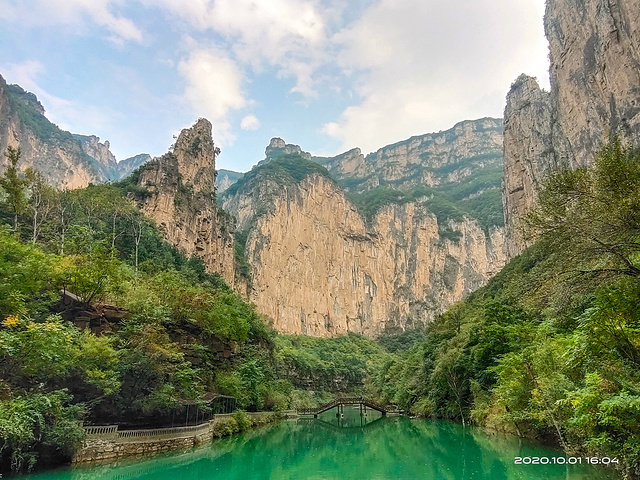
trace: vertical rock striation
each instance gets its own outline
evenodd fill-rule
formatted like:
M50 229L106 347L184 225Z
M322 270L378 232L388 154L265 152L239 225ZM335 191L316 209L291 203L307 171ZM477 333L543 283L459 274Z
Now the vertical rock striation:
M481 170L501 163L503 132L502 119L484 118L477 120L466 120L445 131L417 136L381 148L365 156L360 149L356 148L335 157L317 157L313 159L325 166L333 178L337 179L351 192L362 192L383 185L392 185L397 189L405 190L414 186L424 184L432 186L453 182L457 183Z
M540 183L550 172L559 167L573 168L588 165L602 142L613 134L619 133L632 141L640 141L640 0L548 0L545 18L545 29L550 47L550 61L551 93L542 92L533 78L522 76L518 78L508 94L504 122L504 169L503 200L509 257L516 255L526 247L520 229L522 218L536 201L536 191Z
M602 141L609 135L618 131L634 139L640 138L640 0L550 0L547 5L545 20L545 30L550 46L550 59L551 95L558 122L571 148L573 166L589 164Z
M274 185L264 182L244 199L245 219L250 218L249 212L263 211L249 232L245 254L251 268L250 298L261 312L270 316L278 330L285 333L325 336L355 332L371 337L424 325L446 307L482 285L505 264L502 229L492 229L488 235L470 218L449 222L448 227L459 233L454 239L442 238L438 220L424 205L409 203L383 206L370 223L366 222L338 185L326 176L312 174L297 184L278 189L276 196Z
M221 195L222 206L235 217L240 240L247 239L243 249L248 297L257 305L259 311L273 319L275 328L283 333L329 336L353 332L372 337L425 325L450 305L486 283L506 262L500 196L502 121L493 118L461 122L448 131L419 136L385 147L365 157L358 148L332 158L311 157L295 145L290 145L278 138L272 140L265 153L265 160L248 172ZM498 223L486 212L498 211ZM472 214L481 210L484 214L481 221Z
M142 168L138 177L138 186L146 190L147 194L141 202L141 210L156 222L163 232L167 240L188 256L196 255L202 259L208 272L220 274L230 285L234 285L234 246L232 221L217 205L215 197L215 157L218 151L213 142L210 122L205 119L199 119L191 128L182 130L175 144L173 151L151 161Z
M527 247L519 221L535 203L540 182L553 170L569 165L570 155L568 143L559 128L552 105L550 94L541 90L534 78L522 74L513 84L508 95L504 116L504 174L502 186L503 209L505 217L506 241L507 254L512 258Z

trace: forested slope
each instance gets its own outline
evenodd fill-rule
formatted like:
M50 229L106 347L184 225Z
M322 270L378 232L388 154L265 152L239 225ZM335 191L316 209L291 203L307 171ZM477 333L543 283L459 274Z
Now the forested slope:
M397 354L383 366L369 388L383 400L395 402L417 414L455 419L556 443L570 452L615 456L628 472L638 475L640 471L640 242L640 151L614 140L600 151L592 167L559 173L550 177L540 194L539 206L527 217L528 231L538 242L507 265L488 285L453 307L427 326L424 340Z

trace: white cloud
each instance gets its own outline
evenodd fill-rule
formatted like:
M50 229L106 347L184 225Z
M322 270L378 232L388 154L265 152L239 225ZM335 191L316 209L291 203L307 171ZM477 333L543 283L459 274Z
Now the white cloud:
M243 130L248 131L253 131L257 130L260 126L260 122L256 116L252 115L247 115L241 120L241 124L240 125Z
M76 33L85 33L90 28L86 23L87 18L93 23L105 28L110 32L109 39L119 44L129 41L142 42L143 34L131 20L114 12L114 7L122 0L33 0L28 2L17 0L1 0L0 5L0 17L9 20L20 20L22 27L37 27L62 25L70 27L69 32Z
M186 81L184 96L191 106L196 115L209 119L213 123L215 139L222 145L228 145L232 143L234 138L228 116L232 112L246 107L250 102L246 97L242 87L244 78L242 73L236 65L222 50L196 50L191 52L187 58L179 63L178 70Z
M179 0L141 0L144 5L161 7L168 11L170 15L177 16L191 28L220 35L229 43L236 59L239 63L259 72L266 67L275 67L281 77L294 77L297 84L290 90L306 95L315 95L311 73L327 58L327 18L330 14L331 10L322 7L319 0L197 0L186 2Z
M354 79L354 92L361 101L345 109L339 118L323 127L324 133L342 141L342 149L358 146L370 152L386 144L416 134L448 128L460 120L491 115L501 117L505 95L511 82L523 71L541 77L543 85L547 70L546 43L542 34L542 16L545 1L515 0L453 0L446 2L431 0L380 0L373 5L356 21L333 37L340 51L337 61L343 72L351 74ZM522 21L523 18L539 18L538 26Z

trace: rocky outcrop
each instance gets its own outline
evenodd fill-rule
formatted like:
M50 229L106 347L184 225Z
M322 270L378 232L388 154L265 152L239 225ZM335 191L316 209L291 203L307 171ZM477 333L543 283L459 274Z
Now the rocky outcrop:
M275 137L270 140L269 144L265 150L265 159L261 160L257 165L261 165L284 155L294 155L299 156L307 160L313 159L310 153L302 151L300 146L292 144L288 144L281 138Z
M365 157L358 148L331 158L295 155L303 149L274 138L265 152L266 161L248 172L221 196L223 208L236 218L236 227L246 241L243 260L246 264L247 294L262 313L272 318L276 329L284 333L329 336L353 332L373 337L424 325L450 305L486 283L506 263L500 194L502 138L502 121L493 118L461 122L448 131L414 137L380 149ZM288 158L271 158L270 151L289 148ZM486 213L496 211L497 223ZM481 221L472 212L484 213Z
M338 185L328 177L314 174L297 184L279 188L266 182L244 199L245 217L239 221L242 225L255 212L261 212L248 234L245 255L251 267L250 297L260 311L273 319L275 328L284 333L326 336L354 332L371 337L423 325L448 306L482 285L505 264L505 256L502 249L503 236L500 229L492 229L488 236L471 218L439 226L438 220L425 206L413 203L383 206L369 225ZM448 238L442 236L443 229L456 233Z
M144 154L139 154L120 161L117 165L116 178L114 179L118 180L126 177L139 167L151 160L151 156L148 154L142 153Z
M234 246L232 221L217 205L215 195L215 157L219 151L214 145L211 133L211 123L205 119L200 119L191 128L182 130L172 151L144 165L138 177L138 185L147 192L140 201L140 206L145 215L153 219L163 232L166 239L188 256L196 255L202 259L208 272L220 274L230 285L234 285Z
M545 19L545 30L550 46L550 59L551 95L558 122L571 148L571 161L573 165L587 165L592 161L593 155L607 136L618 131L634 139L640 139L640 0L550 0L547 4Z
M520 231L522 218L535 202L537 187L547 174L560 166L572 168L589 165L601 143L613 134L619 133L631 141L637 142L640 138L640 0L548 0L545 18L545 29L550 47L550 61L551 93L541 92L533 79L523 75L516 81L508 95L505 115L504 172L503 199L509 256L519 254L526 246Z
M21 149L21 158L18 167L22 170L33 168L41 172L50 184L58 187L71 188L85 187L90 183L99 183L121 179L131 172L129 163L118 163L109 149L109 141L101 143L99 138L95 136L74 135L60 129L46 118L43 106L33 94L25 91L17 85L9 85L0 75L0 151L4 153L9 146ZM4 170L4 158L0 158L0 172Z

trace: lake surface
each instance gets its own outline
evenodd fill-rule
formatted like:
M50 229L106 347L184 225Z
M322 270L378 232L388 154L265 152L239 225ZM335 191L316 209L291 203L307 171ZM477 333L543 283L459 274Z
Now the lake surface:
M345 408L344 418L337 418L335 409L324 414L317 420L286 421L246 433L214 441L210 446L149 459L95 467L82 467L27 476L31 480L191 480L302 479L321 480L334 479L375 480L398 479L492 480L525 479L601 480L618 478L613 468L583 465L514 465L514 457L566 458L562 452L521 442L517 438L500 435L490 435L480 430L448 422L400 417L381 418L378 413L369 411L363 418L357 408Z

